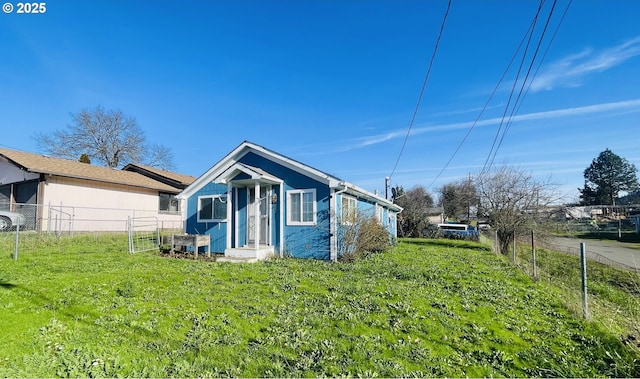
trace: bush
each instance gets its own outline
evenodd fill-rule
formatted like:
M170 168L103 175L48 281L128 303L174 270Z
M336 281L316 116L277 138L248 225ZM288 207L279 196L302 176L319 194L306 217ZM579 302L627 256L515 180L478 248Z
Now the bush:
M349 224L344 224L340 226L339 239L340 253L338 258L342 261L352 261L357 258L366 256L372 253L378 253L386 251L391 247L392 241L390 234L378 221L375 217L358 217L355 221Z

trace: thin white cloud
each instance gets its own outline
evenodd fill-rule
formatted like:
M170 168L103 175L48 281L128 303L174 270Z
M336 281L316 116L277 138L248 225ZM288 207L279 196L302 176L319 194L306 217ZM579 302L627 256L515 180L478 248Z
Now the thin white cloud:
M640 111L640 98L631 100L609 103L598 104L586 106L517 115L513 117L512 122L537 120L573 116L611 111L627 110L632 112L636 112ZM349 146L345 146L339 151L346 151L365 147L377 144L398 138L406 136L406 130L398 130L387 133L364 137L355 140ZM435 131L460 129L472 127L473 122L462 122L460 123L444 124L413 128L410 134L413 136ZM481 120L476 123L476 126L498 125L503 118L496 118Z
M615 111L616 112L640 112L640 99L635 99L617 102L597 104L585 106L524 114L514 116L512 122L526 121L585 115ZM385 133L377 134L345 140L342 144L338 144L334 141L327 143L308 145L298 147L302 152L298 154L302 156L323 155L329 153L337 153L355 150L372 146L396 139L405 138L407 131L406 129L398 129ZM412 127L411 136L415 136L432 132L451 130L466 129L472 126L473 121L454 123ZM502 119L501 117L477 121L476 127L498 125Z
M531 91L535 92L545 90L550 90L557 87L573 87L580 86L584 77L591 74L605 71L617 66L634 57L640 55L640 36L618 45L598 52L591 49L587 49L579 53L571 55L549 65L535 78L531 86Z

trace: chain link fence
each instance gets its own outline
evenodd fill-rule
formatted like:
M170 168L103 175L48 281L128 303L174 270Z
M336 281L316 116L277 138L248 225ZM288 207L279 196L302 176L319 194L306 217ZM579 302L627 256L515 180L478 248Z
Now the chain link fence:
M0 253L4 256L10 255L17 259L18 255L38 251L56 252L75 248L72 241L79 241L76 246L90 246L94 244L99 245L106 239L112 242L122 240L121 244L123 252L129 251L129 242L130 220L153 219L153 229L163 234L182 232L183 228L182 214L176 213L161 213L156 210L124 209L112 208L78 207L59 205L43 205L7 203L1 203L0 208Z

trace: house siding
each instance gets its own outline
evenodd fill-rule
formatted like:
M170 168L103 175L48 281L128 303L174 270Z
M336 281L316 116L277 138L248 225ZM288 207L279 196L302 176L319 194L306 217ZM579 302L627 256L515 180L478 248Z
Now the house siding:
M248 153L238 161L251 166L258 167L276 177L283 179L284 199L277 199L284 202L284 214L280 215L281 219L284 224L284 243L282 247L283 255L301 258L330 259L329 228L329 189L327 185L256 154ZM286 221L288 210L286 198L287 191L299 189L316 189L316 225L310 226L288 225ZM272 209L278 209L278 204L273 204ZM272 224L272 228L276 225L274 217Z
M382 225L387 229L392 237L396 236L396 215L400 208L358 187L251 143L245 141L183 191L179 196L187 201L186 229L188 233L205 233L211 235L213 252L222 252L232 257L239 252L226 249L247 247L247 223L248 189L258 184L261 189L269 185L272 191L267 194L270 219L269 244L274 247L276 255L327 260L338 258L340 247L340 233L345 231L340 224L342 197L347 195L356 199L359 212L368 216L378 216ZM224 222L197 223L198 196L226 194L231 203L227 209L231 211ZM296 221L291 221L290 190L303 194L308 190L315 193L315 218L312 222L308 217L296 217ZM302 212L309 211L298 202ZM255 245L257 255L261 249Z
M223 221L209 222L198 222L197 218L198 210L198 197L212 195L227 195L227 186L222 184L209 183L202 188L198 193L188 199L187 204L187 212L186 229L188 233L197 234L207 234L211 236L211 252L224 252L226 245L226 232L227 228L226 224L232 215L227 213L227 220Z
M159 196L157 190L139 188L116 184L102 183L87 180L52 176L45 182L42 201L38 201L43 205L41 230L48 230L52 227L47 222L61 216L61 212L55 210L57 206L67 213L72 212L74 217L73 226L76 231L126 231L128 217L153 217L157 219L161 228L182 229L183 217L182 213L159 213ZM54 209L50 218L49 205Z

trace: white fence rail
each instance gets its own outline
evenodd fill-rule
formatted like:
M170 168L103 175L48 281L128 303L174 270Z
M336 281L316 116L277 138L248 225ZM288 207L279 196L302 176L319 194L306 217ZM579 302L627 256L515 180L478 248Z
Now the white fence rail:
M144 251L158 250L161 244L158 217L130 217L128 220L128 229L129 253L143 252Z

